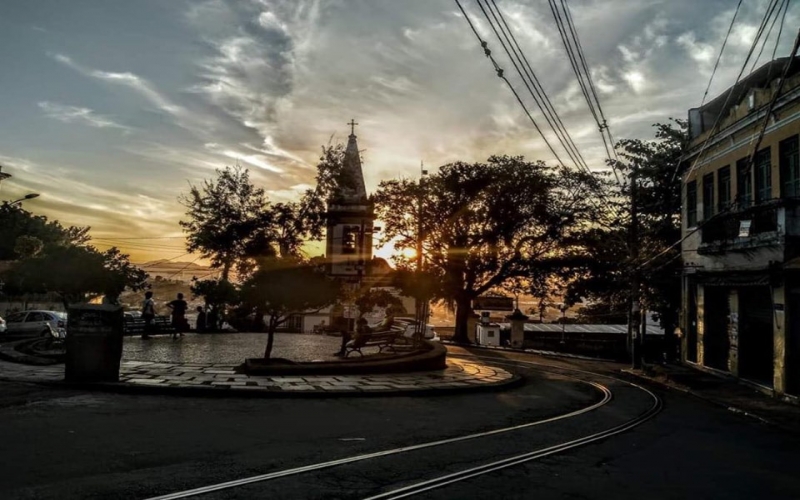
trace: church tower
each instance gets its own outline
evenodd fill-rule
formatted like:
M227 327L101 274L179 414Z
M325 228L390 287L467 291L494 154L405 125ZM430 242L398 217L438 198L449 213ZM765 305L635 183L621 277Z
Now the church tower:
M372 256L372 239L374 227L374 206L367 196L358 146L354 128L357 123L351 120L351 130L343 161L343 169L337 181L337 187L328 202L326 240L326 254L328 261L330 275L345 278L352 278L355 282L366 275Z

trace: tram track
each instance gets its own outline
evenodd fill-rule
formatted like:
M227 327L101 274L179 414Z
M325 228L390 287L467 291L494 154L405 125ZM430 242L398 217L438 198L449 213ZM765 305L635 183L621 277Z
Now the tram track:
M617 378L588 371L519 360L504 360L493 357L471 356L503 366L534 367L539 371L565 377L591 386L602 394L601 400L585 407L563 414L517 425L401 447L347 457L233 480L153 497L146 500L175 500L205 495L255 484L329 469L340 466L432 448L441 447L461 442L505 434L573 418L597 410L612 401L613 393L607 385L580 377L576 374L596 376L620 382L646 392L654 399L653 406L635 418L609 429L583 437L492 462L435 478L418 482L385 492L368 498L404 498L501 469L510 467L582 446L624 432L637 426L656 415L661 409L661 400L645 388Z
M663 404L660 398L646 388L617 378L591 372L586 372L594 375L621 381L648 393L653 398L653 405L637 417L615 427L587 436L541 449L517 455L435 478L419 482L366 498L363 500L392 500L406 498L450 485L459 482L468 480L485 474L520 465L535 460L573 449L623 433L640 425L653 418L661 411ZM501 365L510 365L513 363L497 362ZM515 361L515 363L526 363L523 361ZM483 359L495 359L483 357Z

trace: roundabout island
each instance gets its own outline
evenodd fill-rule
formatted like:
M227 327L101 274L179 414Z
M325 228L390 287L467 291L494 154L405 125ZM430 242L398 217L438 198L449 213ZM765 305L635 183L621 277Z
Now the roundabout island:
M167 336L147 339L125 338L118 382L64 382L64 364L37 365L0 361L0 379L118 392L222 396L260 396L393 395L425 394L504 389L522 383L521 378L502 368L484 364L479 361L446 357L447 350L442 344L425 341L419 348L380 353L377 349L364 350L364 356L337 358L331 354L339 344L339 338L322 335L276 334L275 354L280 358L266 363L255 357L267 335L254 333L212 335L189 334L174 340Z

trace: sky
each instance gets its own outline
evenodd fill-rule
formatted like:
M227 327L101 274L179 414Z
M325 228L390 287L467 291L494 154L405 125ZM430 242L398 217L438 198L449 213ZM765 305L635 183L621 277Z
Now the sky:
M14 176L0 186L0 200L12 200L34 191L42 196L24 203L25 208L72 225L90 226L98 248L117 244L137 262L160 258L185 259L179 223L184 211L177 198L191 186L215 175L215 169L237 164L249 168L254 181L275 201L294 199L312 183L321 146L348 140L348 120L355 118L367 189L373 192L382 179L418 176L421 160L431 170L452 161L482 161L492 154L512 154L550 161L552 156L503 82L499 80L453 0L4 0L0 5L0 165ZM699 106L737 0L568 0L571 11L614 138L653 138L652 124L686 116L689 108ZM541 83L590 166L601 169L605 157L601 139L574 77L546 0L497 0ZM765 9L767 0L744 1L708 95L713 98L734 82ZM461 2L518 91L523 88L473 0ZM795 2L789 9L777 54L786 56L800 24L800 9ZM758 65L769 60L778 31L776 25Z

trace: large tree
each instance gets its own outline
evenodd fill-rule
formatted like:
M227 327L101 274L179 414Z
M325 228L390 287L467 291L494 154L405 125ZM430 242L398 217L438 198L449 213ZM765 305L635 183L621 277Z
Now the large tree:
M573 294L589 298L591 303L583 312L588 321L594 313L598 322L603 322L604 314L620 319L620 312L629 309L631 276L635 270L641 274L643 307L657 314L669 338L677 325L680 302L680 275L681 271L680 246L675 244L681 239L680 219L682 188L682 178L678 169L688 141L686 121L673 120L665 124L655 124L655 140L624 139L615 145L620 159L612 163L629 180L634 173L637 180L637 209L639 220L639 229L634 242L629 238L630 215L630 181L619 194L622 201L617 208L626 214L626 225L615 227L597 228L587 240L587 247L593 257L588 272L573 284ZM631 242L639 246L639 258L635 263L630 260L630 246Z
M212 267L222 269L222 280L228 281L231 270L235 269L241 278L245 279L255 270L259 258L277 255L284 257L298 257L305 242L320 240L324 237L326 202L335 190L336 182L342 172L344 149L342 145L324 147L318 164L315 187L308 189L298 201L270 203L263 189L256 187L250 178L249 170L238 167L228 167L217 171L217 179L205 180L201 186L191 186L189 193L179 198L187 210L187 219L179 222L187 234L187 249L211 260Z
M290 318L293 314L322 309L336 302L339 290L338 283L326 276L323 268L301 259L293 257L275 257L262 260L258 270L246 281L242 284L241 295L243 303L258 315L263 313L267 318L267 327L268 339L264 354L264 358L270 358L272 351L276 329Z
M257 187L252 183L247 169L228 167L217 171L217 179L205 180L201 186L191 186L189 193L179 198L187 209L187 220L179 221L187 235L187 251L198 252L201 256L210 260L212 267L222 270L222 279L228 282L231 270L235 267L239 273L245 274L253 268L250 256L262 249L266 250L274 239L264 219L264 214L268 208L267 199L263 189Z
M4 276L6 283L5 292L10 294L41 293L54 293L59 295L66 309L70 304L81 302L89 298L105 295L109 301L116 302L124 289L140 290L146 286L147 273L130 263L128 256L113 248L101 252L88 245L64 245L50 247L40 254L17 261Z
M14 260L21 257L20 251L25 252L25 246L30 249L31 240L18 246L20 238L36 238L41 244L40 250L46 251L49 247L73 244L77 245L85 243L89 240L88 227L64 227L57 221L50 221L47 217L33 214L16 205L3 202L0 206L0 260Z
M467 322L472 310L471 303L473 299L500 286L512 277L529 275L531 266L559 265L577 249L578 235L598 214L591 202L590 190L598 182L594 176L558 167L551 167L542 162L528 162L521 157L493 156L485 163L456 163L445 165L434 175L419 181L405 179L382 182L375 196L378 216L385 224L385 239L395 239L399 247L414 247L419 226L424 236L423 249L428 272L437 274L442 286L436 291L442 299L456 306L455 341L468 342Z

